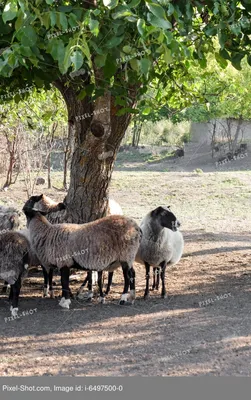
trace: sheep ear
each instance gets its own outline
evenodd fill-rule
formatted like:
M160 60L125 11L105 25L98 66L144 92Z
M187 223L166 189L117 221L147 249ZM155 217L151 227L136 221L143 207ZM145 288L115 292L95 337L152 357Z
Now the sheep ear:
M157 216L163 211L163 207L161 206L158 207L154 210L152 211L151 215L153 216Z
M62 202L58 204L59 210L63 210L66 209L66 205Z

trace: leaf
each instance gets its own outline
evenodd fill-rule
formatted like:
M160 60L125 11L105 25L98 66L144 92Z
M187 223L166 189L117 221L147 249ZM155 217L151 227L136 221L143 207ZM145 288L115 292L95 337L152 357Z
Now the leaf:
M173 60L173 56L172 58L171 50L165 46L164 48L164 52L163 56L166 63L168 66Z
M37 36L35 31L33 27L31 26L26 26L20 29L18 34L21 38L21 42L23 46L31 47L35 45L37 41Z
M151 4L147 2L146 1L146 5L147 7L155 17L166 20L166 15L164 10L160 5L156 4Z
M92 47L93 47L93 48L97 54L102 55L103 55L103 50L98 47L96 43L92 40L89 40L89 46Z
M133 0L128 4L126 5L130 8L134 8L138 6L140 4L141 0Z
M46 12L41 15L42 23L46 28L47 29L49 29L50 25L50 13L48 12Z
M83 64L83 56L81 51L77 50L73 52L70 58L70 59L74 66L74 71L77 71Z
M79 100L83 100L86 96L87 94L85 89L82 89L78 95L77 97Z
M228 64L228 63L225 59L221 57L219 53L215 53L215 58L217 62L222 68L226 68Z
M242 69L241 64L241 62L243 58L246 55L242 53L238 53L234 55L231 59L232 64L237 70L241 70Z
M122 48L124 49L122 49L124 53L129 54L132 52L132 47L128 45L127 45Z
M99 68L105 67L104 66L106 62L106 60L107 54L103 54L105 55L99 55L94 58L94 64Z
M118 0L103 0L103 2L104 6L108 7L110 9L115 8L118 4Z
M139 64L138 60L134 58L135 59L131 59L129 62L130 65L132 69L138 72L139 68Z
M2 18L4 22L5 23L12 20L17 16L18 8L16 0L10 0L12 1L8 1L5 6L2 14Z
M56 24L56 15L55 11L51 11L50 14L51 25L53 28Z
M112 18L116 20L117 19L125 17L133 16L134 15L130 9L128 7L124 6L122 6L122 5L118 7L116 12L114 13L112 13Z
M49 5L53 5L54 1L55 0L46 0L46 3Z
M108 40L105 46L108 48L112 48L117 46L123 41L124 37L124 35L123 35L119 37L116 37L116 36L111 39Z
M142 19L138 19L137 23L137 27L138 31L142 37L143 35L144 37L146 30L146 25L144 20Z
M99 22L97 20L93 19L91 19L89 25L91 32L95 35L93 36L98 36L99 32Z
M159 18L153 15L148 13L148 20L153 26L158 27L164 29L172 29L172 24L167 20Z
M116 61L112 55L108 54L106 60L104 68L104 72L105 78L110 79L115 73L117 69L117 66Z
M141 58L139 61L141 73L145 75L147 75L149 71L151 64L150 60L146 58Z
M83 53L86 57L89 63L90 61L91 63L91 56L89 47L84 36L85 35L82 35L81 42L82 46L81 49Z
M142 112L142 115L149 115L151 113L152 109L151 107L145 107Z
M68 28L68 23L67 18L65 14L66 13L60 12L59 14L59 18L60 26L64 31Z
M60 62L58 63L63 63L65 52L64 44L62 40L60 39L52 39L50 43L49 42L48 50L52 56L54 60L56 60Z

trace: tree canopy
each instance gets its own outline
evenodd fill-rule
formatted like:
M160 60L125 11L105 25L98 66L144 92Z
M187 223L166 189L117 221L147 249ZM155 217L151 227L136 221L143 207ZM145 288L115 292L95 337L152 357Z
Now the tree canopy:
M128 2L116 0L65 1L55 0L9 0L0 10L0 58L1 96L6 95L6 90L15 93L15 100L19 101L24 95L19 93L17 89L34 85L39 88L50 88L50 84L60 78L64 77L64 83L75 87L80 100L88 96L92 100L100 96L109 88L120 109L115 111L120 113L133 112L131 98L136 97L143 95L151 83L158 89L155 98L158 102L162 99L163 88L170 87L164 92L167 103L175 87L176 79L189 70L191 60L197 60L201 68L205 68L207 64L207 54L212 52L220 66L225 68L228 60L239 70L241 61L247 55L250 64L251 3L249 0L239 1L177 1L170 2L166 0L132 0ZM190 98L183 98L184 105L188 105ZM219 50L215 45L216 38L220 44ZM83 74L73 74L81 69ZM97 74L100 69L103 74Z

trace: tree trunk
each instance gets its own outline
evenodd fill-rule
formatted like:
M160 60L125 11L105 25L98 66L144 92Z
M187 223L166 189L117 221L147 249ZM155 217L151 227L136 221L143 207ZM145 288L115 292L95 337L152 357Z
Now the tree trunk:
M47 161L48 171L48 189L52 188L51 187L51 152L49 152Z
M95 220L106 215L109 193L109 188L115 159L122 139L130 121L130 115L127 114L119 117L115 115L118 109L114 104L114 99L107 92L103 96L96 99L95 103L91 103L89 98L79 101L72 88L63 86L59 81L54 84L61 92L66 102L68 113L69 135L73 134L75 139L71 165L71 173L69 190L65 200L67 207L67 221L75 223L83 223Z

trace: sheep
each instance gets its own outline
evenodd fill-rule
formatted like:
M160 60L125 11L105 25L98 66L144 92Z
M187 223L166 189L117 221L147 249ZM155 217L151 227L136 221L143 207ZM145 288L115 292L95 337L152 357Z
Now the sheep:
M62 298L59 304L64 308L69 308L71 302L69 292L69 271L71 267L88 270L94 270L98 271L98 281L100 293L100 302L104 302L104 295L102 289L102 271L117 268L116 262L120 262L123 270L124 278L124 290L119 304L123 304L129 299L132 303L135 298L135 272L133 267L133 263L138 249L141 237L141 231L137 224L132 220L123 216L110 216L85 224L59 224L53 225L39 212L31 208L24 207L23 210L27 219L27 223L30 234L32 248L36 253L47 271L52 267L56 267L61 271L62 294ZM128 298L128 290L130 284L130 295ZM65 254L64 258L61 254Z
M88 300L91 300L93 296L92 288L93 278L96 279L96 275L95 277L96 272L95 271L93 272L88 272L86 277L84 281L80 287L77 292L77 298L81 299L85 297L82 293L87 282L88 284L88 294L87 296ZM112 215L123 215L123 212L121 206L114 200L110 198L109 197L108 202L107 216ZM107 288L105 294L109 294L111 283L112 285L113 272L109 272L108 275L108 283ZM119 268L119 264L118 262L118 266Z
M25 204L24 206L29 208L31 204L38 210L48 213L47 218L50 222L54 224L59 223L64 221L66 217L65 204L62 202L57 203L49 197L43 194L36 196L31 196ZM46 297L54 298L53 281L53 267L47 272L45 268L41 265L42 269L44 278L44 285L43 296ZM37 266L41 264L36 263L32 266Z
M164 207L160 206L147 214L142 221L140 225L142 232L142 238L136 258L136 261L145 265L146 271L146 285L144 297L146 299L149 295L149 288L150 268L151 264L154 268L154 274L153 289L158 287L158 282L159 278L157 276L157 284L156 281L156 272L160 272L162 283L162 288L161 297L166 298L165 277L166 265L171 266L177 264L180 260L183 252L184 244L183 235L178 229L180 224L174 214L170 211L169 207Z
M0 206L0 235L12 230L16 230L19 227L20 223L20 218L19 218L21 215L19 211L13 207L10 207ZM4 282L4 285L2 289L2 293L6 293L7 291L7 287L9 286L7 282Z
M25 207L30 208L32 203L33 208L40 211L47 213L46 217L50 223L54 224L67 222L66 219L66 212L64 203L57 203L47 196L43 194L37 196L33 196L25 203ZM97 274L94 270L93 272L89 271L84 281L80 287L77 292L77 298L82 299L86 294L81 295L85 286L88 282L88 290L87 299L91 300L93 296L92 288L92 284L97 280ZM43 267L44 279L44 296L54 297L53 286L52 288L53 268L49 272L49 286L47 285L48 281L48 276L46 271ZM108 202L107 215L124 215L120 205L114 200L110 198L109 199L105 198ZM110 290L111 280L111 275L108 279L108 287Z
M20 212L13 207L10 207L0 206L0 232L3 231L14 230L18 228L20 224L20 220L19 218L21 214L20 213Z
M9 298L11 301L11 307L10 309L12 316L16 316L18 312L18 305L19 295L21 287L21 279L22 275L27 268L30 261L30 246L29 242L23 234L19 232L7 232L2 234L0 238L0 278L5 280L9 284L11 285L11 289Z

